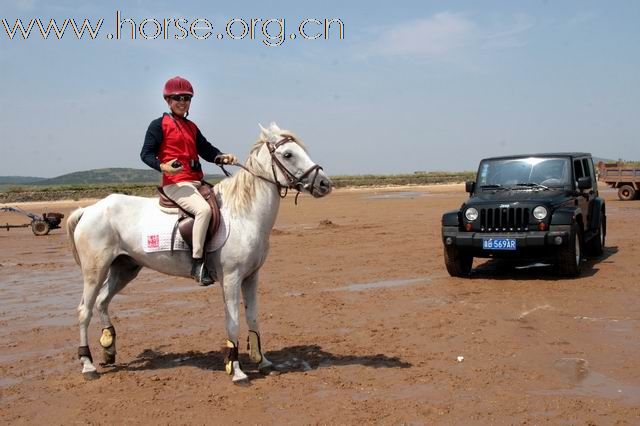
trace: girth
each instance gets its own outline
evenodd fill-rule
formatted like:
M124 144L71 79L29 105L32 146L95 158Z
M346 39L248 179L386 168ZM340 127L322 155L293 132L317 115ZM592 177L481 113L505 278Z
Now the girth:
M159 205L163 208L177 208L179 212L178 218L173 228L171 238L171 254L174 250L175 238L178 230L184 241L191 247L193 246L193 233L194 215L183 209L166 195L161 187L158 187L159 199ZM203 180L201 185L198 189L199 192L209 205L212 213L205 240L205 244L209 242L216 233L220 225L220 212L212 185Z

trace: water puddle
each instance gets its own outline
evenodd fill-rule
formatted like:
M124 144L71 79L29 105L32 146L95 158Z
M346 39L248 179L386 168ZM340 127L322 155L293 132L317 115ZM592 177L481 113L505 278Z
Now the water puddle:
M534 394L548 396L577 396L598 397L619 400L634 406L640 405L640 386L625 384L603 374L595 372L590 370L588 362L580 358L562 358L555 361L553 365L554 370L575 385L569 389L546 390L531 392Z
M7 387L16 384L21 383L21 380L15 378L3 377L4 378L0 378L0 388L5 387Z
M64 327L68 326L77 325L77 316L73 310L70 310L69 313L62 315L50 316L36 320L30 321L30 326L53 326Z
M146 308L136 308L132 309L126 309L120 310L115 313L118 317L135 317L144 316L154 312L150 309Z
M525 269L538 268L542 268L551 266L550 264L542 263L533 263L533 264L518 266L515 267L515 269L521 270Z
M167 301L163 302L163 305L168 306L190 306L192 307L197 306L201 306L204 304L198 304L196 305L193 301L185 300L169 300L171 301Z
M397 280L388 280L369 283L355 284L351 284L341 287L329 289L321 290L324 291L357 291L374 289L383 288L389 288L405 286L411 285L419 283L426 283L432 281L432 278L426 277L422 277L418 278Z
M187 293L199 291L203 290L203 287L197 285L197 283L193 283L193 285L185 286L180 286L165 288L159 291L161 292L168 293ZM212 285L215 287L217 284Z
M617 318L603 317L603 318L583 316L575 316L574 319L583 322L601 323L607 331L612 332L619 335L619 334L633 336L637 327L633 318ZM636 339L630 339L630 342L636 342Z
M436 385L430 384L413 384L415 385L401 386L396 386L390 390L385 391L379 390L362 391L354 394L351 398L357 401L379 400L386 401L418 400L427 401L435 401L441 393L438 389Z
M68 351L70 349L66 348L51 349L45 348L47 349L28 351L23 351L10 353L6 353L0 354L0 363L5 364L15 363L19 361L34 360L38 360L46 358L51 358Z
M372 195L364 197L366 199L409 199L421 197L425 196L428 194L417 192L413 192L405 191L403 192L392 192Z

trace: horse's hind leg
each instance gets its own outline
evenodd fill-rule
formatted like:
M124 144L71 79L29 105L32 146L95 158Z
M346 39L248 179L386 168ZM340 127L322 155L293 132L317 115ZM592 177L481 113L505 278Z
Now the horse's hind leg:
M106 365L115 363L116 359L116 334L115 329L109 317L108 308L109 304L113 297L135 278L142 268L137 264L129 256L118 256L110 266L107 278L102 287L96 301L96 308L100 316L103 328L100 340L100 344L102 348L104 363Z
M108 262L103 265L85 265L90 262L88 260L82 263L84 282L83 295L78 310L78 315L80 330L80 345L78 350L78 354L82 367L83 376L88 380L97 378L98 376L91 354L88 344L87 330L92 316L92 311L99 291L106 278L108 269Z
M253 274L242 282L242 292L244 301L246 321L249 329L248 340L248 346L250 358L252 361L258 364L258 369L263 373L271 373L274 371L272 363L267 359L262 351L258 318L257 302L258 271Z

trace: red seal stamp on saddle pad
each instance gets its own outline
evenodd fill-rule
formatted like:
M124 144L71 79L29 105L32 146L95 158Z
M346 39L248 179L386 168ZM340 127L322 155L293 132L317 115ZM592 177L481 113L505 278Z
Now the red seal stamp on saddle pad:
M160 242L160 240L159 235L148 235L147 238L147 247L150 248L159 248Z

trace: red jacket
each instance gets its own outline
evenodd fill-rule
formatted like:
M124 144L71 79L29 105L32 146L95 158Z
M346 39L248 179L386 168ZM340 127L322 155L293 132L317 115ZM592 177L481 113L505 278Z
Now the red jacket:
M143 162L160 172L160 163L165 163L175 158L182 164L183 171L174 175L163 174L163 186L185 181L200 181L204 177L202 170L192 170L191 163L199 161L199 156L212 163L216 156L222 153L204 138L195 123L185 118L173 116L174 115L166 113L150 123L140 155Z

